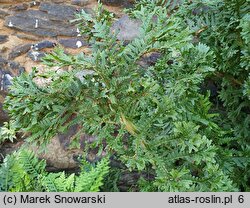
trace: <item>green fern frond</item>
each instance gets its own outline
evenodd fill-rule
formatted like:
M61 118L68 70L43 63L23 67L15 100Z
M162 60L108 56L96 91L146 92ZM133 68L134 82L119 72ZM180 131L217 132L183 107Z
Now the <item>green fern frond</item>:
M90 167L90 169L86 171L84 171L84 168L86 167L82 167L82 171L80 175L76 179L76 185L74 191L79 192L84 192L89 191L94 192L98 192L103 184L104 176L108 173L109 169L109 160L107 159L103 159L95 166L97 167Z

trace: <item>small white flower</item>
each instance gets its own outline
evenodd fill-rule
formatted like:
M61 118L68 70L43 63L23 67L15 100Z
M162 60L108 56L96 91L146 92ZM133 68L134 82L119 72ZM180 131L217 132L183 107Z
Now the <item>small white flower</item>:
M80 37L81 36L79 28L77 28L77 34L78 32L77 36Z
M9 28L10 27L13 27L14 26L11 21L8 23Z
M36 18L35 28L38 28L38 20Z
M38 45L39 44L34 44L36 45L32 45L31 48L32 49L38 51L39 50Z
M38 57L40 53L36 51L32 51L31 54L34 58L34 61L37 61L38 59Z
M82 45L82 42L81 41L77 41L76 44L76 45L79 49Z
M12 80L14 78L10 76L12 75L6 74L5 75L5 76L8 80L10 83Z

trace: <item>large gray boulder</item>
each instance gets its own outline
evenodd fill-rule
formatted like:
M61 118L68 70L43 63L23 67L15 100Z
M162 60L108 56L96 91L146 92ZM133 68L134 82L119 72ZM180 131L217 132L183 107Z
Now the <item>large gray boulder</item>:
M141 21L139 20L129 18L129 16L125 15L124 15L112 25L111 29L113 32L117 32L118 34L117 36L118 40L126 41L130 41L135 39L135 38L139 37L140 33L140 31L139 29L141 25Z
M41 3L39 10L29 10L16 13L12 16L5 17L5 26L14 29L18 30L22 32L27 32L39 36L51 37L62 36L68 36L72 37L77 35L77 32L75 26L70 24L68 20L74 19L74 16L77 11L77 7L66 5L62 5L50 3Z

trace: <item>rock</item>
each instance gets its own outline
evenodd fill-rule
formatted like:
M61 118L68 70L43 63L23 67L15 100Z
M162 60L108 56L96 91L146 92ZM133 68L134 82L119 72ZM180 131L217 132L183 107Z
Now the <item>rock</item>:
M16 34L16 35L18 38L28 40L37 41L41 38L32 35L24 34Z
M0 56L0 67L2 68L9 62L7 60Z
M132 5L134 1L135 0L101 0L102 3L107 5L116 6L123 6L128 7L132 6Z
M6 53L9 49L8 47L4 46L0 48L0 55L2 52L2 54Z
M107 5L118 6L122 6L124 2L124 0L101 0L102 3Z
M29 6L30 4L30 8L31 7L39 6L40 4L40 2L36 1L32 1L34 2L30 2Z
M30 57L33 61L37 62L41 61L41 60L46 54L43 52L36 51L30 50L27 55L29 56L27 57Z
M0 126L6 121L8 120L8 114L4 111L2 107L3 107L3 103L5 98L7 94L8 89L11 84L11 81L12 77L10 73L11 73L10 71L6 70L8 67L8 61L0 56Z
M45 152L41 153L37 147L29 147L27 148L31 149L37 153L38 157L42 159L46 159L46 162L50 170L67 169L71 169L79 167L79 161L75 160L82 155L85 142L90 143L97 139L95 138L97 137L87 135L83 133L80 136L80 148L71 148L70 145L74 138L81 128L80 125L75 125L71 126L67 132L59 134L53 138L52 137L51 143L47 145L46 150ZM90 160L94 160L94 157L90 159ZM92 154L92 152L89 153Z
M1 0L0 3L9 3L13 4L13 0ZM15 0L15 3L22 2L27 2L31 0Z
M4 70L0 69L0 91L7 92L9 87L12 83L12 80L13 78L11 74Z
M42 2L39 8L40 11L46 12L50 15L50 19L62 21L63 20L71 20L75 18L75 13L77 12L77 8L73 6L63 5L54 4L52 3Z
M202 5L201 3L201 6L196 8L192 10L192 14L195 15L202 15L200 14L205 13L209 11L210 10L212 9L208 6Z
M4 144L0 146L0 151L2 156L13 153L13 152L18 150L21 146L31 151L35 152L36 155L41 159L45 159L46 161L46 169L50 171L57 171L73 169L78 167L79 165L80 164L73 159L73 155L74 155L72 151L65 151L62 147L58 138L59 137L55 137L51 139L51 143L47 145L46 150L46 151L41 152L38 148L37 146L33 146L32 144L27 143L21 139L20 139L14 142L16 143L7 142ZM78 153L82 152L82 150L78 152ZM0 111L1 113L1 109L0 107Z
M65 0L49 0L52 2L57 4L61 3L65 3Z
M9 13L5 11L0 9L0 19L4 19L5 17L9 15Z
M20 75L24 70L24 68L20 66L21 65L15 62L9 61L6 59L0 56L0 125L4 124L3 123L3 122L8 121L8 114L3 110L2 106L5 98L8 92L9 87L11 86L13 77L16 76Z
M138 62L139 65L146 68L150 66L156 65L155 64L160 57L161 59L162 54L158 52L153 52L148 54L147 54L142 57Z
M11 10L16 11L27 10L29 6L27 5L29 4L24 3L22 4L13 5L10 9Z
M75 74L75 78L76 77L82 82L84 82L85 78L85 76L94 74L95 72L91 70L82 70L78 72Z
M81 130L81 126L77 124L74 125L69 127L69 128L66 133L59 133L57 137L58 137L59 140L61 145L65 150L70 149L70 144L75 135ZM85 142L90 143L91 143L98 139L97 138L96 136L92 136L85 134L81 134L80 137L80 147L83 148L85 144Z
M9 120L8 113L7 115L6 111L3 110L3 104L2 104L6 95L5 93L4 95L4 93L0 91L0 126L2 126L4 122L8 121Z
M9 61L8 63L8 67L6 69L14 76L18 76L25 71L25 68L23 67L18 63L13 61Z
M71 48L75 49L79 48L83 46L87 46L88 44L86 42L79 38L71 38L67 39L58 39L60 40L58 42L62 45L67 48Z
M59 35L64 36L75 36L77 35L76 28L69 23L68 21L64 21L65 19L62 15L59 17L55 17L57 16L50 15L45 12L37 10L28 10L21 12L17 13L12 16L8 16L5 20L5 26L15 29L20 30L23 32L28 32L34 35L50 37L55 37ZM62 6L57 5L57 6L62 7ZM60 12L58 10L58 9L56 11Z
M118 187L121 192L129 192L127 191L137 192L139 191L137 186L135 185L138 184L138 180L141 178L143 178L148 181L151 182L153 182L155 179L155 175L154 175L151 173L146 172L142 171L138 172L139 171L122 171L120 176L118 180L117 181Z
M8 88L10 88L8 87L12 85L12 81L13 77L9 74L6 73L3 77L3 88L7 88L2 90L5 91L7 91Z
M63 149L58 138L59 137L56 137L52 139L50 144L48 144L46 148L47 150L45 153L41 154L38 153L38 157L42 159L45 159L48 167L49 167L50 170L71 169L78 167L78 164L73 158L74 153L71 151L67 151Z
M4 43L8 41L8 36L6 35L0 35L0 44Z
M118 37L118 40L126 41L130 41L138 37L139 37L140 33L139 29L141 25L141 22L138 20L131 19L126 15L124 16L123 16L117 21L112 25L111 30L113 32L118 32L117 39Z
M89 0L72 0L71 3L73 5L81 6L85 6L89 4Z
M32 45L33 44L23 44L25 45L21 45L14 47L16 48L13 48L9 55L9 59L13 59L29 51Z
M32 49L37 51L45 48L52 48L56 46L56 43L46 40L41 42L40 42L31 46Z

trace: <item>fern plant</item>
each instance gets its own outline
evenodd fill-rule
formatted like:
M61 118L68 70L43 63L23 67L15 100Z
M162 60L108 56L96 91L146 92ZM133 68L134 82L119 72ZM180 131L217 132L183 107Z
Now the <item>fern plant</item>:
M34 191L39 192L43 191L52 192L97 192L103 184L103 180L106 175L109 171L109 161L107 158L100 161L97 165L91 164L86 161L82 161L80 174L67 174L64 172L52 173L48 173L45 168L46 164L45 160L39 160L33 152L22 149L19 151L7 156L4 160L0 167L0 191L19 192L32 192Z
M250 177L249 167L250 163L249 154L250 156L249 139L250 133L249 129L250 125L249 109L250 103L249 96L249 88L250 44L249 40L250 30L250 20L249 15L250 7L249 0L223 0L219 1L194 1L182 8L182 14L185 15L188 23L198 36L198 39L209 46L215 55L213 66L217 71L209 76L209 79L216 83L219 96L217 98L221 104L213 109L221 114L217 121L224 129L223 137L218 140L214 140L218 145L218 147L223 147L220 151L221 162L223 163L225 168L243 190L249 190L248 182Z
M15 130L13 123L12 125L12 121L8 121L10 122L4 122L2 127L0 127L0 144L7 140L11 141L12 143L16 138L16 128Z
M41 177L44 173L46 164L44 160L40 161L35 157L34 153L26 151L19 151L7 156L4 160L3 164L1 164L0 171L1 176L0 177L0 191L11 191L15 192L32 191L42 191L41 181Z
M45 188L46 186L46 191L53 192L96 192L100 191L100 188L103 184L103 180L109 171L109 165L108 167L109 162L107 159L103 159L95 166L85 161L82 165L81 167L81 171L79 175L72 174L68 176L66 176L65 172L57 173L51 173L47 175L43 178L43 184Z

